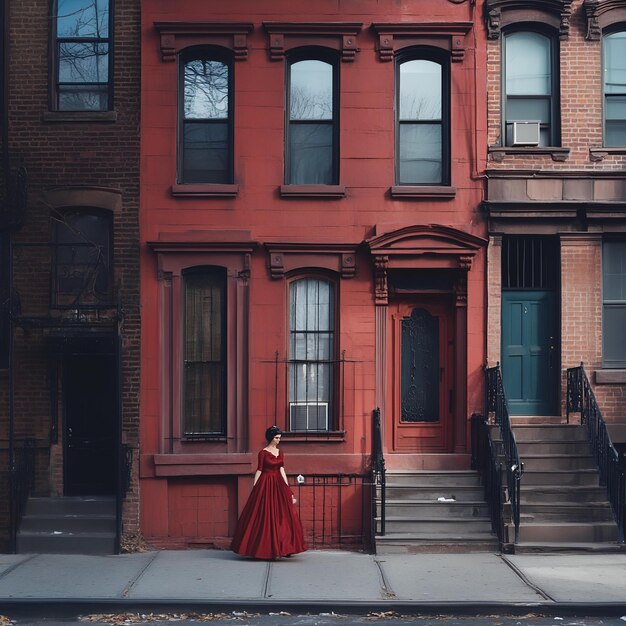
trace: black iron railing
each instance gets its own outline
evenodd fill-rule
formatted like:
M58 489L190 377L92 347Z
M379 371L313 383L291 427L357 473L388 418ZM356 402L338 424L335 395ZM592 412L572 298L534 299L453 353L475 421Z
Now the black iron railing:
M517 543L519 539L520 511L520 484L523 471L523 465L520 459L515 437L511 426L510 417L499 363L495 367L485 368L485 412L488 417L493 417L494 422L498 425L501 436L506 465L507 493L511 508L512 518L515 530L515 542Z
M372 498L373 505L372 526L376 530L376 491L378 491L379 512L380 522L377 534L384 536L385 532L386 484L386 479L385 462L383 452L381 420L381 411L377 407L373 412L373 434L372 475L372 487L373 491Z
M19 442L15 441L13 453L10 458L11 467L9 468L10 482L9 529L10 551L15 553L17 546L17 531L23 515L26 503L34 486L36 441L30 437Z
M471 417L471 433L472 445L471 468L479 472L484 489L485 497L488 504L492 529L502 544L505 540L502 513L503 504L502 489L502 464L497 461L497 452L485 416L474 413Z
M626 471L620 463L619 454L613 443L585 371L582 363L577 367L567 369L567 418L569 423L570 413L580 413L580 423L586 426L588 439L592 449L600 474L600 484L606 487L608 497L614 512L618 528L618 541L624 544L626 528Z
M333 474L329 475L307 474L300 483L297 478L290 478L290 483L297 500L297 506L308 546L312 548L339 547L369 550L370 545L369 511L371 507L369 486L371 477L361 474Z

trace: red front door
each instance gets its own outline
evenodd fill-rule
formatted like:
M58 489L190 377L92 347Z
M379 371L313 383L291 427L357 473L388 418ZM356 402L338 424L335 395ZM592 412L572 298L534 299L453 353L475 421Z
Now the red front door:
M453 305L450 296L416 296L389 303L391 342L389 387L391 430L392 441L388 441L393 451L402 453L421 452L452 452L452 441L454 405L454 360Z

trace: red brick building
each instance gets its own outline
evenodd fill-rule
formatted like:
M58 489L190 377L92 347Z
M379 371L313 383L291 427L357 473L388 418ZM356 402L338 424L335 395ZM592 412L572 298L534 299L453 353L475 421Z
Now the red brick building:
M141 365L141 529L154 545L227 545L248 492L266 427L276 423L282 430L290 480L301 474L300 511L309 541L315 545L366 544L370 522L368 487L373 441L372 413L380 407L385 460L389 469L469 469L469 415L482 409L482 369L486 354L486 224L480 211L486 153L486 46L482 9L469 2L360 3L269 0L223 4L150 0L142 2L141 231L142 350Z
M3 5L2 113L3 183L10 181L2 203L2 319L0 389L3 492L2 546L32 551L114 551L122 531L138 531L138 493L129 463L138 444L140 343L138 224L139 178L139 3L134 0L7 0ZM100 496L104 502L95 536L87 527L67 529L54 506L77 507L72 514L82 515L85 496ZM32 499L17 537L17 526L27 496L38 497L38 520ZM43 543L42 536L58 530L54 546ZM78 543L70 541L72 534L85 536ZM10 472L12 490L4 481Z

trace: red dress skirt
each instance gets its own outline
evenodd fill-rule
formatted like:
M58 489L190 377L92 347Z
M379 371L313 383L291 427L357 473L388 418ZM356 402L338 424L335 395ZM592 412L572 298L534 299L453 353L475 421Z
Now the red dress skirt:
M292 491L281 476L280 468L284 466L282 449L277 457L263 448L258 454L258 469L261 473L239 518L231 546L232 550L241 555L259 559L272 559L306 551L302 527L295 507L292 501Z

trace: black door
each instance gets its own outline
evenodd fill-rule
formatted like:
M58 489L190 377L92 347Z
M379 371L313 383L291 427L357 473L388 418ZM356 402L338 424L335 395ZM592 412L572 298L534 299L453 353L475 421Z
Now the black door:
M116 406L116 361L112 355L102 354L74 354L65 356L64 371L65 472L64 477L66 495L114 495L116 486L116 467L115 458L117 425Z

